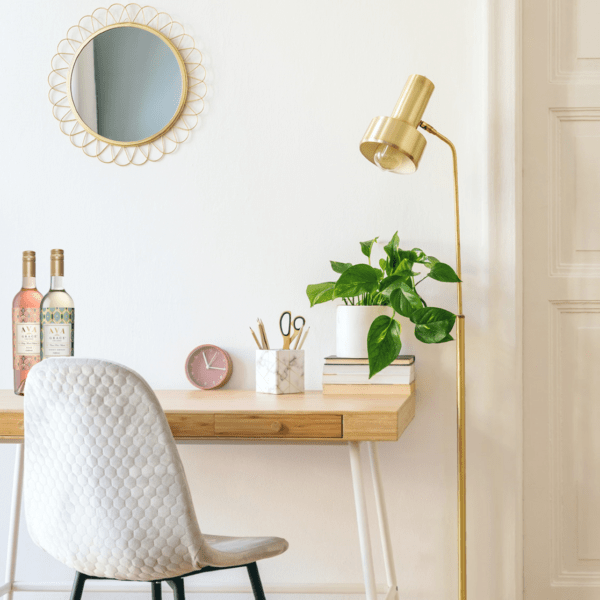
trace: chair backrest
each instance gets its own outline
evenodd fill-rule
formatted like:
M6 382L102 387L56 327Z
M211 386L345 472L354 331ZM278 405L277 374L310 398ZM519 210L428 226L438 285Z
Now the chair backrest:
M182 463L164 413L153 391L138 374L121 365L102 360L71 358L45 359L30 371L25 388L25 459L24 482L25 510L29 532L35 543L64 564L88 575L126 580L151 580L177 576L196 569L202 541Z

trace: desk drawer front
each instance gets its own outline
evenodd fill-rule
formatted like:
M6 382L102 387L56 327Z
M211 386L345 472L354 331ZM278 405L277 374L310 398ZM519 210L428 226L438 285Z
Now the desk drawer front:
M270 438L342 438L342 415L305 414L291 415L283 415L274 413L257 415L245 414L215 414L215 435L221 437Z
M214 415L206 414L193 414L167 413L167 419L173 435L177 439L197 439L214 437Z
M21 413L7 414L3 414L0 418L0 439L4 438L9 439L15 437L22 437L24 434L24 417L22 411Z

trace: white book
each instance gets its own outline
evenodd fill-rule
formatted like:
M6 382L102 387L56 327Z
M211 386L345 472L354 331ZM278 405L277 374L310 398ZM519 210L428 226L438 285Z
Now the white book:
M325 358L325 363L330 365L333 364L368 364L368 358L350 358L340 357L333 355ZM397 365L409 365L415 363L415 356L411 355L406 355L404 356L400 355L390 364Z
M323 374L334 375L369 375L369 365L350 364L344 365L331 365L325 364L323 370ZM397 377L405 377L409 376L414 378L415 370L414 365L390 365L378 373Z
M361 385L374 384L394 384L399 385L412 383L414 380L414 373L406 375L398 376L389 375L380 372L374 375L370 380L368 374L323 374L323 384L357 384Z

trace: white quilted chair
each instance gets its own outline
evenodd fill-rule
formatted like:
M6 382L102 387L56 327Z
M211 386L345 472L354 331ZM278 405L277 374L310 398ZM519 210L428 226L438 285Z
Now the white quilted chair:
M80 600L86 579L113 579L152 582L152 599L161 600L161 581L166 581L175 591L175 600L184 600L183 577L200 572L239 567L247 567L256 600L265 600L256 561L283 553L289 546L284 539L273 537L227 537L203 534L199 528L181 460L164 413L152 389L138 374L123 366L108 361L73 358L50 358L36 365L28 376L25 392L25 462L24 485L26 519L30 535L36 544L62 563L76 570L71 600Z

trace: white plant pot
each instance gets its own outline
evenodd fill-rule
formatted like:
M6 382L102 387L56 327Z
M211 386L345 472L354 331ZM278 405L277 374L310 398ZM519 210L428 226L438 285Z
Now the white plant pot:
M393 316L393 309L388 306L338 306L337 311L336 336L336 352L338 357L351 358L368 358L367 338L370 327L373 321L378 317L382 315Z

